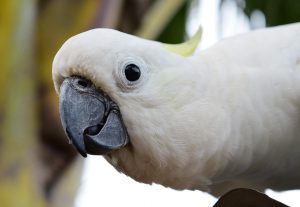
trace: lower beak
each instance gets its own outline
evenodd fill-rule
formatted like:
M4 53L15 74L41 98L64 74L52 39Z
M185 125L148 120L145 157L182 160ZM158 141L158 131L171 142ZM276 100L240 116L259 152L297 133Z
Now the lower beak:
M126 129L123 123L119 108L117 106L109 97L100 92L87 80L77 77L72 77L64 80L60 89L60 114L63 127L67 135L80 154L85 157L89 154L103 155L120 148L126 145L129 141Z

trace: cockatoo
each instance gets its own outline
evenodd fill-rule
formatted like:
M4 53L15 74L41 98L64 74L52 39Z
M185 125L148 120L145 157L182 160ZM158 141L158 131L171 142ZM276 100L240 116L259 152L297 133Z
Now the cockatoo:
M300 23L288 25L259 30L225 39L206 50L193 52L201 35L199 31L189 42L176 45L170 45L137 37L110 29L94 29L77 35L66 41L56 54L53 63L53 77L55 88L60 98L60 109L62 124L70 140L84 158L89 154L103 155L118 171L122 172L140 182L149 183L156 183L176 189L199 189L217 195L234 188L245 187L261 190L271 188L276 190L295 189L300 187Z

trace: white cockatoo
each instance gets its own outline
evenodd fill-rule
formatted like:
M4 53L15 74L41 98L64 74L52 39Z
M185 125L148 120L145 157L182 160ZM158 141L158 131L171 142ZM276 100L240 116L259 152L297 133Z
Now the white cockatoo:
M94 29L77 35L66 41L55 56L53 64L53 78L56 90L60 97L60 111L63 126L70 140L82 155L93 154L103 155L115 168L138 181L146 183L157 183L176 189L199 189L216 195L237 187L246 187L260 190L271 188L276 190L295 189L300 187L300 23L259 30L223 40L210 48L196 53L193 52L200 36L199 31L190 41L177 45L169 45L140 38L109 29Z

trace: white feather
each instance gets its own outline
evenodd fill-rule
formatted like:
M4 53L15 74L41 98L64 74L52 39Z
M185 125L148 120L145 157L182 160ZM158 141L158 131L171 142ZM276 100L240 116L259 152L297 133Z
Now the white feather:
M300 23L290 25L260 30L221 41L211 48L189 57L182 57L169 52L158 42L145 40L109 29L96 29L78 35L68 40L57 53L53 63L53 77L57 93L64 78L74 75L80 75L92 80L96 86L105 91L119 106L132 144L106 156L107 160L119 170L139 181L147 183L153 182L177 189L201 189L217 195L234 187L250 187L258 189L272 188L276 190L300 188ZM121 84L120 65L128 59L145 62L141 69L145 76L138 85L128 89Z

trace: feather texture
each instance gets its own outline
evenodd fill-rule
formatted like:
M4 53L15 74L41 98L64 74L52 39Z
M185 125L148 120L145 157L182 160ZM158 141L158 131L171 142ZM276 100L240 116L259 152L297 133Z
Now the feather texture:
M294 189L300 187L300 27L300 23L260 30L223 40L210 48L188 57L170 53L161 43L142 39L108 29L96 29L78 35L69 39L58 52L53 63L53 77L57 93L64 78L74 75L79 75L89 79L99 88L106 92L119 106L130 137L131 144L106 156L107 160L120 171L141 182L150 183L154 182L177 189L200 189L217 195L235 187L250 187L258 189L272 188L276 190ZM140 64L143 77L140 82L130 87L120 83L123 73L118 72L129 59Z

